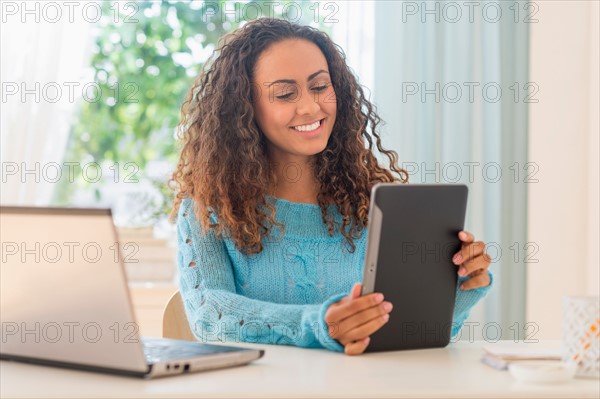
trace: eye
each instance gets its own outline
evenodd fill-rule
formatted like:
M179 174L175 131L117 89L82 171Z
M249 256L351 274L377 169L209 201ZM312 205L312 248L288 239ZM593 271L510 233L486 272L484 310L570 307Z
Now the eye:
M298 92L295 86L291 85L283 88L278 92L281 93L286 93L284 94L274 96L278 99L283 100L291 100L295 99L298 94Z
M278 96L277 97L278 99L282 99L283 100L288 99L295 93L289 93L284 95Z
M313 89L314 91L321 92L325 90L330 86L328 85L321 85L323 86L319 86L313 87Z
M273 93L276 99L281 100L291 100L295 99L298 95L299 88L293 82L288 84L283 84L278 86Z

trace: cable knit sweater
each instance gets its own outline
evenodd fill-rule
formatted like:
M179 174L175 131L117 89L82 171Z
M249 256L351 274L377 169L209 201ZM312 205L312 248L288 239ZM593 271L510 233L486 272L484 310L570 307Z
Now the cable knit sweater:
M192 199L182 201L177 219L179 285L187 317L194 334L199 341L244 342L296 345L302 347L318 347L343 352L343 346L329 335L324 316L329 305L348 295L353 284L361 281L367 241L367 229L363 230L361 238L353 240L357 249L351 254L347 249L345 238L338 231L333 237L328 234L327 225L323 223L319 206L315 204L294 203L267 195L266 200L275 205L277 220L285 225L285 234L279 242L279 228L274 226L271 239L264 239L262 253L244 256L236 247L234 242L226 237L219 239L212 229L205 233L194 215ZM486 295L491 286L464 291L457 287L468 278L458 277L452 336L456 335L469 315L471 308ZM329 210L338 222L343 218L332 204ZM217 222L217 217L213 214L210 221Z

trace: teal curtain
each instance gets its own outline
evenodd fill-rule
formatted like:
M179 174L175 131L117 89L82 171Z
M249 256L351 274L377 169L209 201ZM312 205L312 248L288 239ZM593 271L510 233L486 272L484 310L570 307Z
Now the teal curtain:
M424 2L375 1L375 25L374 101L385 124L383 128L384 143L398 151L402 165L411 173L410 182L415 183L463 183L469 186L469 199L466 228L488 244L488 252L493 259L491 270L495 278L495 287L488 296L472 313L470 331L463 330L462 339L467 339L472 331L477 339L521 339L532 336L536 326L525 324L526 261L535 261L536 243L527 243L527 185L535 181L535 163L527 163L527 101L535 101L536 84L528 82L528 25L526 18L533 13L526 2L475 2L471 10L461 2L428 1Z

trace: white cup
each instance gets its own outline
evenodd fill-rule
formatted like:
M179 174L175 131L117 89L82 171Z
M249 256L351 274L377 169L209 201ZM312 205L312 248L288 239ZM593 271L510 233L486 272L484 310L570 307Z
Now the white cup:
M564 296L563 301L562 334L562 360L564 363L576 365L576 377L600 378L600 298L597 296Z

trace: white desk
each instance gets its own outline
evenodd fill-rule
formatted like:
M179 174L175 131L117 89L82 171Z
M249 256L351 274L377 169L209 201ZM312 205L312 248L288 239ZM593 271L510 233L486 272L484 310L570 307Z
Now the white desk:
M0 398L23 397L122 397L253 397L257 398L276 397L508 397L600 397L600 384L598 380L576 379L564 384L544 385L525 384L515 381L507 371L497 371L481 363L482 346L490 343L479 341L474 343L460 342L451 344L447 348L367 354L355 357L317 349L305 349L283 346L241 344L240 346L265 348L266 352L263 358L246 366L154 380L145 380L80 371L30 365L4 361L0 362Z

